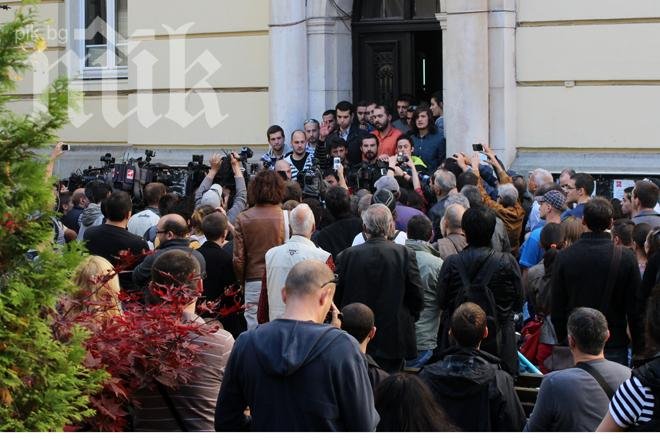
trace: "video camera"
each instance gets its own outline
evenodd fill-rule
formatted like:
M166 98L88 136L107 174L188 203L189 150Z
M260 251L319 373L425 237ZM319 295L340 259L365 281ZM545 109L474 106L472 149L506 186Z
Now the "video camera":
M314 158L311 167L298 173L297 180L301 187L304 198L315 198L320 200L325 195L326 187L318 158Z
M374 184L379 178L387 174L388 168L389 167L388 163L380 160L378 160L374 163L363 162L357 170L357 173L355 177L355 182L358 189L366 189L372 192L375 190Z

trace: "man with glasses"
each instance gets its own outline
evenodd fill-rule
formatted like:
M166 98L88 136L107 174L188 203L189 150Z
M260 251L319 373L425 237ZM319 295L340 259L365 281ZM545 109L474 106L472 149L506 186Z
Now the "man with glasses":
M206 263L204 257L196 250L189 247L190 242L187 238L189 231L188 225L183 217L177 214L167 214L160 218L156 227L156 237L159 243L157 249L143 260L133 271L132 276L134 284L139 287L145 287L151 278L152 270L155 261L163 254L171 250L180 250L196 258L201 266L201 273L203 277L206 275Z
M561 223L561 215L565 208L566 198L563 193L556 190L550 190L542 196L534 198L540 205L540 218L547 223ZM519 263L523 272L523 277L526 275L525 271L540 262L543 258L544 251L541 245L541 232L544 227L539 227L531 232L529 238L522 244L520 259Z
M586 173L578 173L571 176L569 181L561 187L566 195L566 204L569 206L574 205L574 207L565 211L561 216L562 221L569 217L573 217L579 220L583 217L585 204L589 201L594 190L594 181L592 176Z
M237 340L229 360L216 406L215 419L215 431L374 431L379 421L375 407L365 359L360 351L356 340L340 329L339 313L333 303L336 281L330 268L320 260L305 260L295 265L288 274L282 290L285 311L282 317L244 333ZM333 324L323 323L332 308ZM251 416L246 416L245 411L249 407Z

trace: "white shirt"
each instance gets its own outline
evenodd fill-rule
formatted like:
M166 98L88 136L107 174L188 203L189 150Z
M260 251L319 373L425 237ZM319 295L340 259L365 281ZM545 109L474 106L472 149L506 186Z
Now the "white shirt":
M319 248L310 240L302 236L294 235L284 244L270 249L265 255L267 288L268 292L269 318L270 321L281 317L285 310L285 306L282 300L282 293L287 275L296 264L304 260L315 259L325 263L332 254Z
M403 231L397 231L397 234L394 240L395 244L405 245L405 243L407 239L407 233ZM362 231L355 236L355 237L353 241L352 246L356 246L365 243L365 241Z
M134 215L129 219L127 228L129 232L140 237L143 237L146 231L153 226L157 225L160 217L156 212L148 208Z

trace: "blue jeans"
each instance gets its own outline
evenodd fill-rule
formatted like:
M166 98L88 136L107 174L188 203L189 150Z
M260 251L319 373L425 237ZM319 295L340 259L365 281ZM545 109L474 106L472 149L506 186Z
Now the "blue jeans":
M406 367L411 368L419 368L425 365L433 355L433 350L422 350L418 352L418 357L412 360L406 361Z

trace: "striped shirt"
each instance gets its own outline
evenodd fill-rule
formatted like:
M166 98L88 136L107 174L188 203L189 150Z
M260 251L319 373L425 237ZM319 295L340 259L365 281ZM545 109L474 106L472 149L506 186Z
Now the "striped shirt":
M200 365L194 371L192 380L187 384L179 386L176 390L168 389L168 394L176 410L183 420L186 430L191 431L214 431L214 418L217 399L224 375L225 368L234 342L232 335L221 329L209 336L204 336L192 339L192 343L203 346L202 350L198 353L198 361ZM151 389L146 388L139 391L135 396L138 403L135 408L134 417L134 431L177 431L181 430L167 404L157 388Z
M612 417L619 427L625 428L650 422L653 416L655 404L654 397L651 389L643 385L639 379L635 377L631 377L622 384L617 390L610 404L609 410Z
M299 172L303 172L312 168L313 164L314 156L306 152L305 155L303 167L304 168L300 169L296 165L293 159L293 153L284 158L284 160L291 165L291 177L292 181L297 181L297 179ZM302 164L299 161L298 164Z

